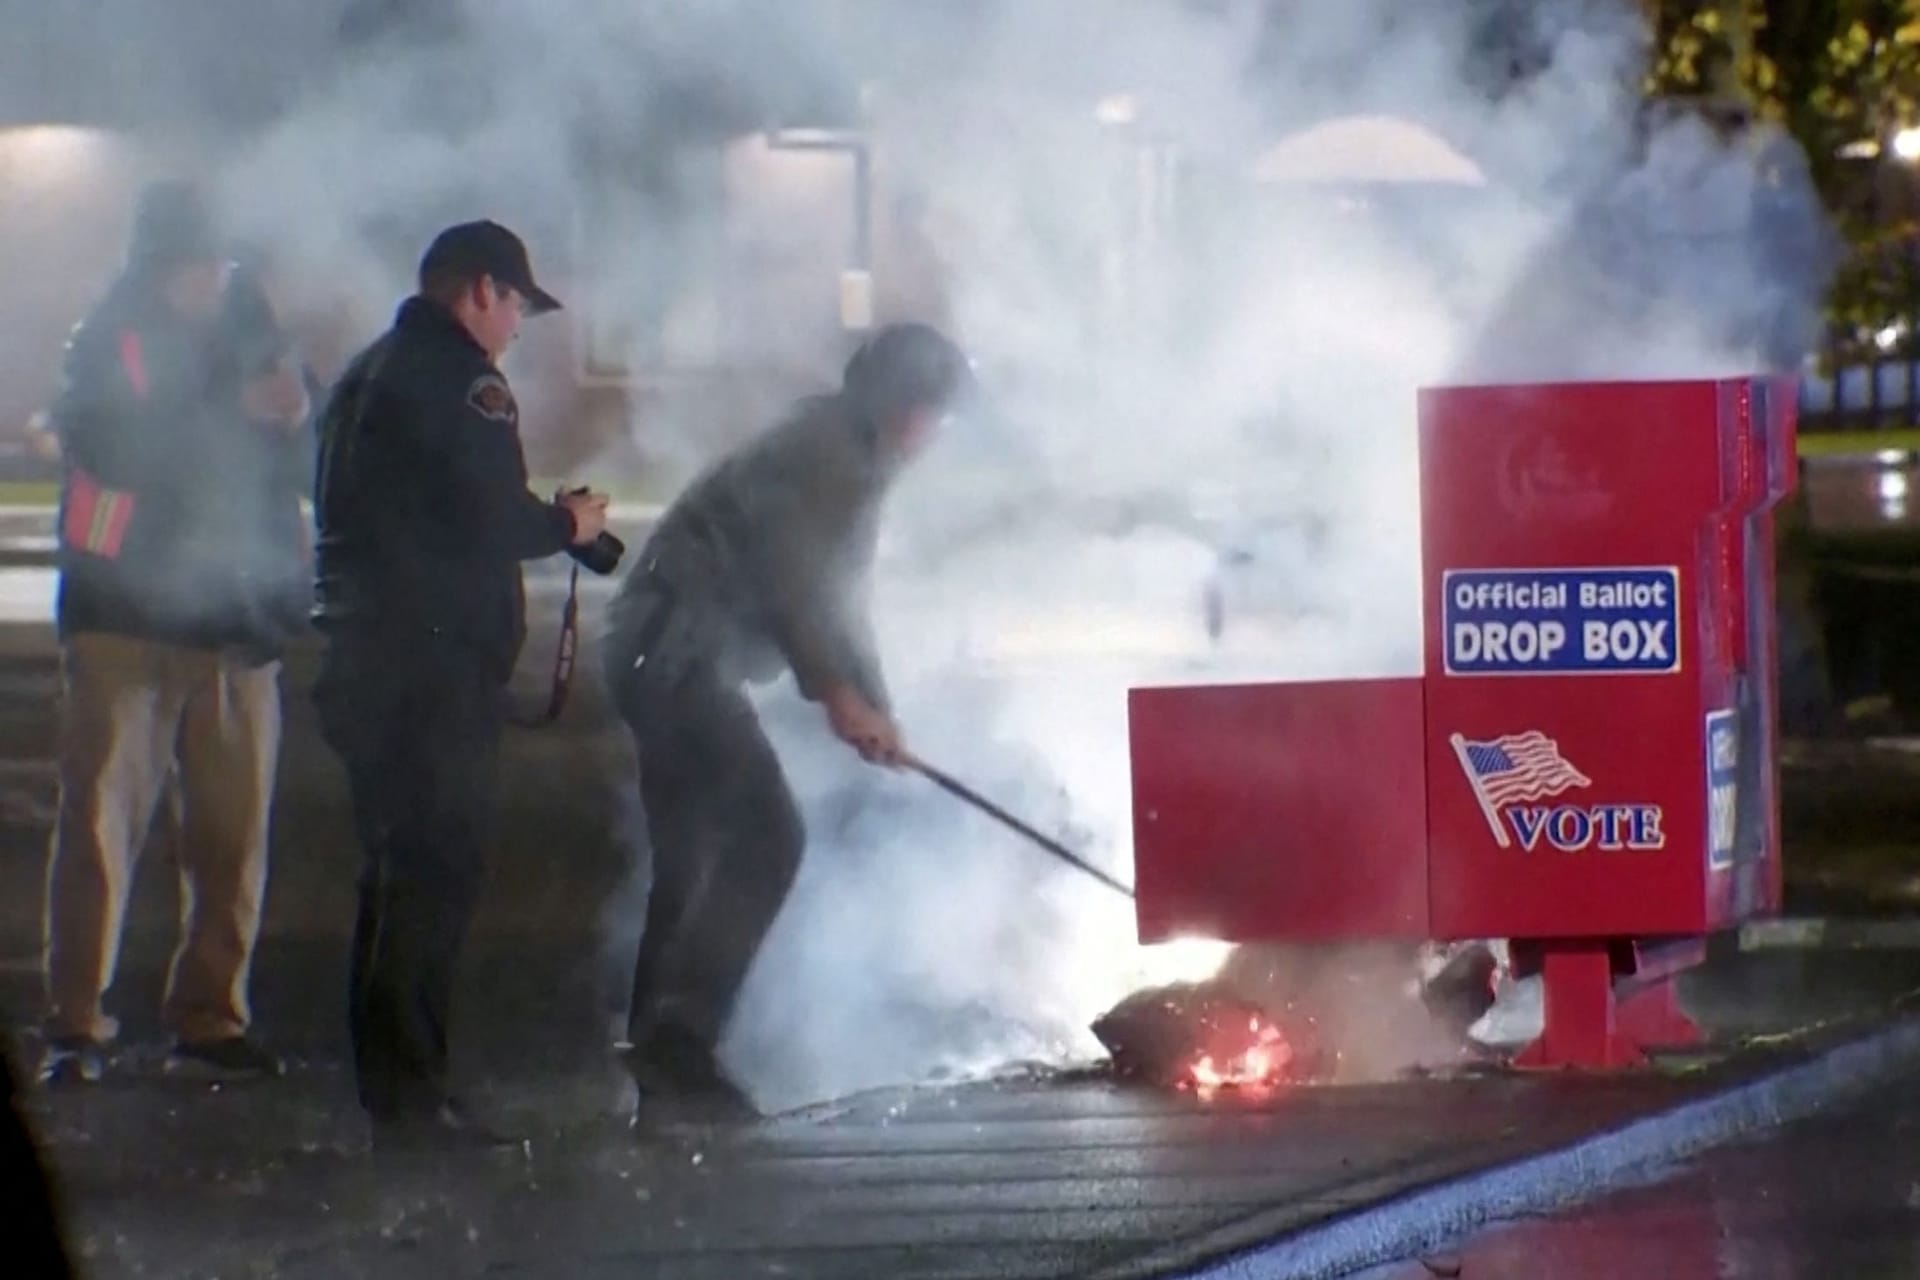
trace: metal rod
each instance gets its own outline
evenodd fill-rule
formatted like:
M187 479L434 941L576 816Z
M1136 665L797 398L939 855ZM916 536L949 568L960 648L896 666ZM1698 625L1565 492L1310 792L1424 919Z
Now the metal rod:
M854 219L852 249L853 269L864 272L872 270L872 247L873 197L872 160L870 148L863 142L853 148L853 187Z
M1056 858L1072 866L1131 900L1134 896L1133 889L1104 871L1088 862L1058 841L1048 837L952 777L909 754L903 761L905 766L1014 831Z

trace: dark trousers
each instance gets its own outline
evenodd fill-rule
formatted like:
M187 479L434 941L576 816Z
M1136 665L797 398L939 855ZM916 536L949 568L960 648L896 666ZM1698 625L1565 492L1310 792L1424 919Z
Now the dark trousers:
M751 965L791 889L805 844L802 822L780 764L748 699L704 667L660 696L623 692L620 706L637 739L642 797L653 855L653 877L634 980L629 1032L636 1046L665 1035L713 1059Z
M360 1101L376 1121L402 1120L431 1113L449 1099L447 1023L458 956L482 889L504 707L504 690L477 665L443 652L438 662L408 661L395 668L392 654L348 641L331 644L315 692L325 735L346 766L362 860L351 969L349 1016Z

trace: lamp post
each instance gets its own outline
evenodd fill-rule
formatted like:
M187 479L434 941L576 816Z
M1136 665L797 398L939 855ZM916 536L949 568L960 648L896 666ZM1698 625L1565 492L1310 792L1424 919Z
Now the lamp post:
M851 156L853 168L853 224L848 267L842 272L840 288L840 316L843 329L856 334L872 328L872 166L870 140L858 130L823 128L776 128L766 131L767 144L770 150L835 152Z

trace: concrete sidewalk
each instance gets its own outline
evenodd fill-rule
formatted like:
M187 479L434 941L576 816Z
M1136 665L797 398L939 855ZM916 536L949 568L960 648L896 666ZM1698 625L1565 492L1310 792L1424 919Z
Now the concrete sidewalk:
M1394 1257L1496 1215L1538 1210L1595 1191L1653 1165L1809 1111L1920 1065L1920 1023L1899 1019L1867 1037L1828 1030L1802 1040L1616 1078L1485 1076L1194 1098L1069 1077L889 1091L746 1126L718 1128L668 1119L638 1133L622 1119L631 1099L614 1069L518 1070L495 1076L488 1103L531 1138L524 1152L482 1161L374 1163L337 1060L308 1058L287 1081L214 1093L167 1081L137 1064L95 1091L39 1093L31 1106L70 1201L72 1229L94 1277L650 1276L678 1280L759 1276L928 1280L1205 1275L1330 1276Z

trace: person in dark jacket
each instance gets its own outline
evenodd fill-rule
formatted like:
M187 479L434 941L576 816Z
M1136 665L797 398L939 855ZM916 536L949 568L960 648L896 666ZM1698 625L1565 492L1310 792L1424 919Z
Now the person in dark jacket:
M101 1007L115 968L133 865L170 777L180 800L177 850L188 913L168 981L164 1013L177 1038L169 1066L227 1074L279 1074L280 1059L249 1037L248 981L266 881L269 810L280 735L279 657L297 621L272 606L264 583L287 576L284 557L258 540L262 520L300 521L297 467L306 397L287 359L239 359L240 349L270 327L270 310L236 313L213 220L194 187L171 181L153 186L140 198L127 267L72 335L61 392L51 411L62 457L57 618L65 683L59 802L47 893L48 1075L64 1079L97 1079L118 1024Z
M735 1109L752 1105L718 1062L717 1048L749 969L791 886L805 844L802 823L780 765L742 687L791 671L803 696L821 705L833 732L875 765L897 764L902 748L873 639L865 596L883 499L892 480L972 384L968 362L949 339L921 324L882 328L848 362L839 393L802 401L782 423L716 465L670 505L612 604L604 652L609 686L637 742L642 799L655 863L630 1012L630 1062L644 1092L698 1095Z
M555 311L560 304L535 284L524 244L504 227L486 221L451 227L434 240L420 263L418 294L402 303L392 328L347 366L322 413L315 489L317 598L314 615L327 643L315 694L326 738L345 763L364 858L352 958L350 1019L360 1100L375 1125L376 1141L499 1142L462 1104L449 1086L447 1026L455 962L482 885L483 857L507 685L526 633L521 562L591 544L605 527L607 498L582 491L548 503L529 492L515 397L496 364L516 336L522 315Z

